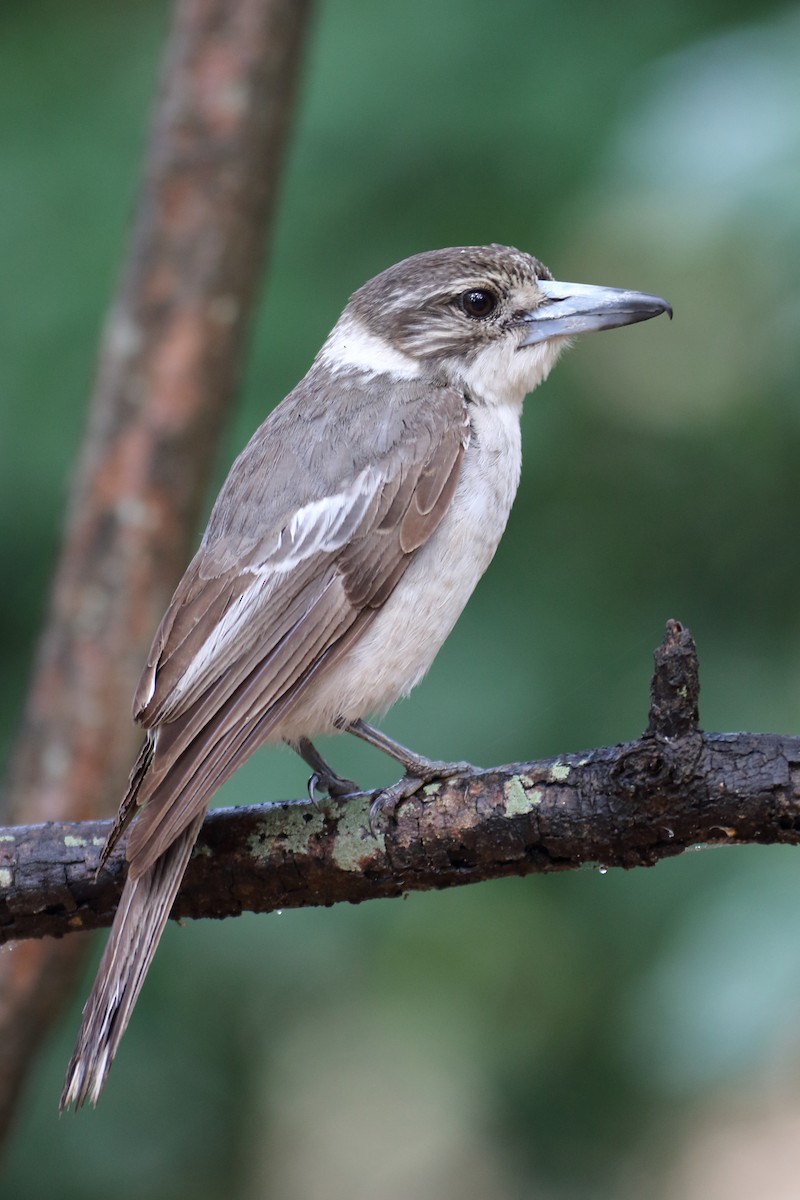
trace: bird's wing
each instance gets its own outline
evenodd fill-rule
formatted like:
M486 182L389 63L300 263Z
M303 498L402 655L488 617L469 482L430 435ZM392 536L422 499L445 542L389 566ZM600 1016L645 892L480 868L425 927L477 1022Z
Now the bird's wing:
M367 445L350 444L350 474L337 482L322 478L323 493L303 473L300 504L286 506L277 522L267 509L274 496L266 484L267 522L260 521L248 454L260 436L269 441L269 421L234 466L210 522L205 541L180 584L158 632L135 701L136 718L152 733L154 751L144 778L138 777L136 802L144 806L127 845L131 873L137 875L150 866L207 805L212 794L283 718L316 677L338 660L388 598L416 552L436 529L453 498L470 429L463 396L447 388L421 396L407 386ZM329 471L348 429L346 419L333 430L324 460ZM231 542L237 545L238 561L231 563ZM242 503L249 514L243 524Z

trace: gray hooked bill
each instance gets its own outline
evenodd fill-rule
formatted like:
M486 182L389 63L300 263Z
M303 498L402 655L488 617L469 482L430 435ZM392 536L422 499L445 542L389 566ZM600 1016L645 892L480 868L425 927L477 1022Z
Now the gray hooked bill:
M528 330L521 346L531 345L555 336L569 336L575 334L614 328L650 319L665 312L672 318L672 306L663 298L636 291L576 283L548 280L538 280L538 288L547 298L546 302L534 309L522 319Z

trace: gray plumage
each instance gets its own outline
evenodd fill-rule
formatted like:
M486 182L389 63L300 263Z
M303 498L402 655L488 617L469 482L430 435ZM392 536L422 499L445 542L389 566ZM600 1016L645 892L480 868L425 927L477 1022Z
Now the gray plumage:
M546 376L565 343L562 330L597 329L648 318L669 307L656 297L556 283L540 261L509 247L489 246L433 251L392 267L355 293L305 378L265 421L232 467L211 514L200 548L185 573L158 630L134 700L134 716L147 733L104 857L136 814L127 842L128 877L68 1069L61 1105L96 1102L166 921L209 802L214 792L261 743L285 740L315 765L322 763L308 739L343 727L372 741L402 762L408 778L385 793L389 808L426 778L456 768L415 757L360 721L409 691L424 674L497 548L517 487L520 468L519 416L524 395ZM323 764L322 784L333 790L342 782Z

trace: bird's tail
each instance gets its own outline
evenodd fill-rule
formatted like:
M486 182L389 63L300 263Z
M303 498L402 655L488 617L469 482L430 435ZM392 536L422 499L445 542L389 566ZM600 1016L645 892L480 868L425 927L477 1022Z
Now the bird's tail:
M87 1099L96 1104L120 1041L125 1030L170 912L204 816L202 812L151 866L135 877L128 876L93 986L85 1006L76 1045L69 1064L60 1103L60 1111L70 1106L80 1107Z

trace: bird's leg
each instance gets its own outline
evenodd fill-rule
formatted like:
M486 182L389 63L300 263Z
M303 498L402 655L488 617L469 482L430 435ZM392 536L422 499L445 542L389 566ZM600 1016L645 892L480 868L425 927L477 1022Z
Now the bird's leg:
M295 740L287 739L287 744L311 767L313 772L308 782L309 797L313 802L315 790L318 786L334 798L359 793L359 786L353 781L339 777L323 758L308 738L301 737Z
M370 808L370 823L373 828L379 817L385 814L393 818L398 805L426 784L438 779L444 779L457 775L473 775L482 770L469 763L432 760L416 754L366 722L359 719L341 727L399 762L404 769L405 775L397 783L379 792Z

